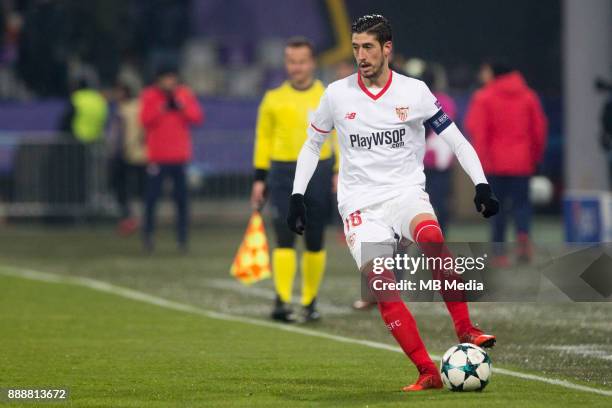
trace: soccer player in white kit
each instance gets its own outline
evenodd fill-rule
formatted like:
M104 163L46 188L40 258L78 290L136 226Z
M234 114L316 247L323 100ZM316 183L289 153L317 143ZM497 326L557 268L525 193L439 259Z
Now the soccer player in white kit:
M442 387L442 382L436 366L430 358L420 337L414 318L398 295L390 298L372 288L374 280L395 281L391 270L379 275L372 274L374 254L362 253L362 243L373 243L383 248L381 254L392 256L396 235L417 243L426 256L431 244L441 246L444 239L425 189L423 158L425 151L425 125L429 126L450 145L463 168L476 186L475 208L487 218L499 212L499 204L488 184L476 152L447 115L440 109L440 105L425 84L421 81L403 76L390 70L388 61L392 51L392 28L384 16L367 14L352 24L352 41L354 56L358 65L358 73L330 84L321 98L318 109L312 116L307 139L299 154L287 221L290 229L301 235L307 226L304 194L318 162L320 148L332 130L337 130L340 147L340 166L338 192L338 207L345 223L345 236L351 252L362 273L368 277L368 284L376 299L382 317L392 334L419 371L419 378L414 384L404 387L405 392ZM485 333L472 325L466 301L444 298L459 340L485 347L493 347L496 337Z

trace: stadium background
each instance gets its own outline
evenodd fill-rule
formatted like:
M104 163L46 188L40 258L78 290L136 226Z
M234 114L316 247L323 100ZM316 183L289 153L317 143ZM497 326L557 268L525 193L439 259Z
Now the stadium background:
M352 17L372 11L368 1L333 2L327 1L250 2L237 0L229 3L220 1L93 2L90 7L78 2L6 2L7 21L20 20L18 33L5 33L5 49L0 82L2 143L0 150L0 189L3 200L28 206L11 205L3 211L8 215L62 211L59 207L33 205L33 201L45 201L40 192L28 191L24 184L37 185L36 174L15 175L17 148L25 135L30 143L53 136L65 107L70 81L84 76L103 89L111 87L118 78L139 88L148 83L156 67L167 62L178 63L183 78L198 94L207 114L206 124L194 130L195 156L191 170L194 194L203 198L238 199L246 197L250 183L253 132L257 106L264 91L279 84L284 79L282 49L286 37L300 33L313 39L321 55L321 77L327 82L334 80L334 64L351 57L347 27ZM407 2L399 5L384 1L377 4L377 10L390 16L394 25L396 58L418 58L443 64L447 71L448 92L456 99L460 124L471 94L478 85L477 71L482 59L504 57L522 71L540 95L550 122L549 142L541 172L552 179L558 192L562 189L560 22L559 1L534 2L522 1L494 6L485 1L473 1L467 8L451 2ZM112 200L98 193L94 210L98 213L112 213ZM470 216L469 197L458 194L458 217ZM209 205L195 214L205 216L216 210ZM104 188L104 170L100 166L99 185ZM548 211L558 211L560 194ZM499 26L496 16L506 22Z
M485 57L504 57L519 67L542 100L550 125L546 155L539 172L553 180L554 198L548 205L535 208L534 242L563 242L568 230L577 229L574 239L600 241L606 232L604 205L609 198L605 154L599 145L599 116L607 95L592 86L597 76L612 81L612 6L606 0L564 0L493 2L483 0L426 2L303 0L80 1L3 0L0 66L0 277L4 293L0 300L0 319L7 331L0 386L66 383L83 405L140 405L176 401L193 391L194 401L223 404L229 391L238 389L234 405L283 405L397 403L403 400L394 390L411 376L399 356L341 344L337 347L316 339L317 351L309 347L313 339L200 318L191 319L85 291L78 285L100 288L112 284L209 311L260 319L268 315L273 292L269 280L246 289L227 274L250 212L248 197L251 184L253 135L257 106L264 91L283 80L282 51L286 37L299 33L312 38L321 54L320 75L327 83L334 78L335 64L351 56L348 25L354 17L374 11L387 15L394 27L396 55L438 62L447 69L448 91L458 103L459 125L477 81L477 67ZM107 184L104 143L93 146L91 188L85 201L68 204L61 194L71 197L71 179L50 179L36 161L58 139L57 125L66 105L70 80L85 76L104 90L119 78L141 87L149 81L158 64L178 61L183 80L196 91L208 118L203 126L193 129L195 156L190 171L194 218L192 251L187 255L176 254L170 229L162 230L158 251L145 257L137 236L118 239L111 223L117 212ZM506 341L502 349L491 354L495 363L510 369L611 392L612 325L607 303L551 305L504 304L474 305L474 317ZM329 228L330 264L320 297L324 321L313 330L388 344L392 342L372 313L354 313L349 306L360 290L347 249ZM579 404L607 406L610 396L499 374L481 402L505 407L511 399L521 406ZM456 168L449 240L488 240L488 225L472 214L472 190L461 170ZM438 355L455 342L442 309L419 303L412 306L429 348ZM581 232L580 214L593 215L596 224ZM13 277L59 282L57 287ZM372 369L372 359L383 359L386 365ZM565 197L572 198L569 212L563 210ZM438 405L454 402L444 395ZM362 379L365 363L371 372ZM229 366L240 374L226 375ZM415 406L432 402L414 399ZM383 379L396 376L398 384ZM170 205L161 214L171 216ZM43 365L41 355L53 363Z

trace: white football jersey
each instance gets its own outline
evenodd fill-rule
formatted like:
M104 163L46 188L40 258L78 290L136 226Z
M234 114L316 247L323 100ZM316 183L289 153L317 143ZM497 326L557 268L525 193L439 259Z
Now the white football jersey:
M321 99L319 107L312 117L309 138L324 139L326 134L336 128L340 149L340 162L338 196L338 204L341 215L396 197L411 186L425 186L423 159L425 152L425 131L424 122L440 112L439 104L424 82L391 71L386 86L374 94L367 89L357 73L329 85Z

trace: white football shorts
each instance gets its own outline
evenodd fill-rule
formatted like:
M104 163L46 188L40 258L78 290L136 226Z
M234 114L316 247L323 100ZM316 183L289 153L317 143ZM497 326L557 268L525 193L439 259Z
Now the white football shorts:
M366 207L343 215L345 237L351 253L360 269L363 265L377 257L393 256L398 239L405 238L413 242L410 232L410 223L415 216L424 213L432 214L435 218L435 213L429 199L429 195L419 186L413 186L399 195L389 200Z

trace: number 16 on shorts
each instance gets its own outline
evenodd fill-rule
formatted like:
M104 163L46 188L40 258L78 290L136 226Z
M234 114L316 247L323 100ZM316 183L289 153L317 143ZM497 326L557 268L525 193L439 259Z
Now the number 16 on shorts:
M345 233L346 235L350 231L351 227L356 227L362 224L361 212L362 211L358 210L348 215L348 217L344 220L345 228Z

